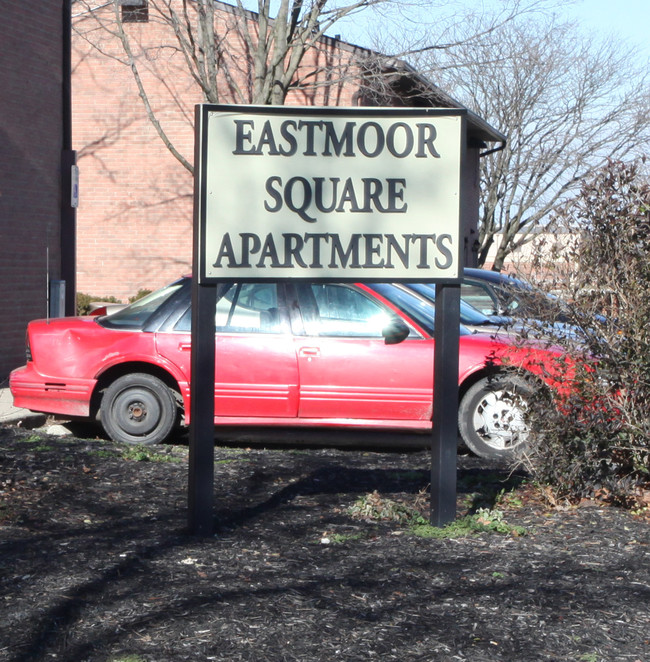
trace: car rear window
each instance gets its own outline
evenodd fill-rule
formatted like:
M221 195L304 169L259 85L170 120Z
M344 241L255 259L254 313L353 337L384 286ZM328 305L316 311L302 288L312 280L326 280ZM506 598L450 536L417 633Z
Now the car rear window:
M150 318L154 314L180 290L183 285L183 281L178 281L160 290L158 290L133 303L125 308L110 315L105 316L98 319L98 323L107 328L135 330L142 329Z

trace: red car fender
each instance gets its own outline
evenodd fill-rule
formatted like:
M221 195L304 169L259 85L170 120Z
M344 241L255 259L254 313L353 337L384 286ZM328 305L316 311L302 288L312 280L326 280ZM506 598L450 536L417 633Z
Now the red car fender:
M185 409L189 411L189 383L187 378L175 363L166 358L161 356L157 352L153 354L143 354L135 353L123 354L113 357L108 361L102 365L100 370L96 373L95 378L97 381L97 388L104 388L106 385L106 376L114 368L119 368L121 373L125 366L136 364L157 369L150 371L155 375L158 369L165 372L178 384L178 390L183 399ZM148 372L144 368L141 372Z

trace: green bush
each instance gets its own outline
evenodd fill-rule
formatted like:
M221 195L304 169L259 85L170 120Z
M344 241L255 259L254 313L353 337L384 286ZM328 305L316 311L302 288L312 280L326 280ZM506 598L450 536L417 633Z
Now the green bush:
M111 303L115 303L119 304L123 302L113 296L108 296L100 297L78 292L76 296L76 306L78 315L88 315L91 311L91 304L96 302ZM128 298L128 304L132 303L150 294L153 290L145 289L140 289L136 294Z
M596 496L618 504L631 506L646 505L650 492L650 286L650 184L640 175L640 165L611 162L586 183L575 199L568 202L555 221L572 231L577 241L562 250L539 250L537 266L545 276L545 287L560 290L568 304L562 307L562 318L570 327L557 327L548 340L583 359L576 373L566 375L574 389L572 395L556 403L556 407L533 406L529 419L538 437L524 462L537 479L551 487L554 499Z

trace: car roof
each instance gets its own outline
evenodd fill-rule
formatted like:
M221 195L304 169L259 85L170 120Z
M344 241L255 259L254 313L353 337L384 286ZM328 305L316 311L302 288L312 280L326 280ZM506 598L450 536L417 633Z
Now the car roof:
M463 273L465 277L483 280L500 285L512 285L526 289L530 289L530 285L524 281L511 275L485 269L473 268L464 268Z

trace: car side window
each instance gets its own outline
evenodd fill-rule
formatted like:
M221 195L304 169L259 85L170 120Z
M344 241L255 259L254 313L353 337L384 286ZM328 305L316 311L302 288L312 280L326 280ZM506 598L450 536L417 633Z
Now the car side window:
M243 283L233 284L217 302L215 318L216 332L241 333L282 333L282 326L279 314L277 284L272 282L262 283ZM175 326L175 331L191 331L191 308L189 308Z
M464 282L461 285L461 298L486 315L499 314L499 304L497 298L490 292L489 288L481 284Z
M384 308L360 291L344 285L328 283L309 284L305 283L298 286L298 296L306 332L313 336L350 337L382 337L382 330L390 320L390 314Z

